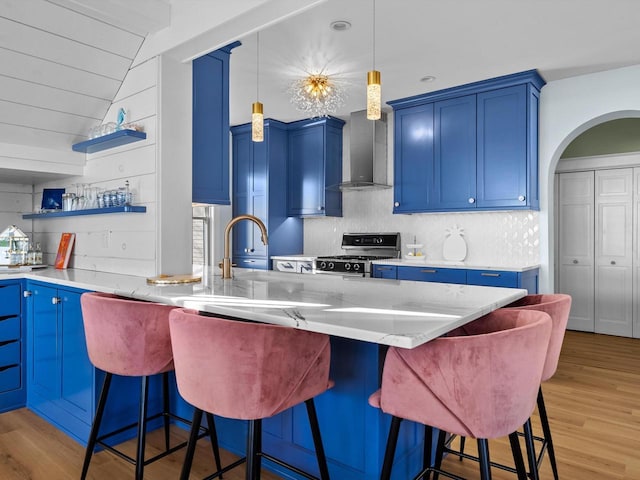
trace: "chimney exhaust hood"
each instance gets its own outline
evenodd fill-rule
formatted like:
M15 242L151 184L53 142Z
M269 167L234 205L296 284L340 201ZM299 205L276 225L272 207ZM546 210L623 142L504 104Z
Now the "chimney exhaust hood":
M383 112L380 120L373 121L366 118L366 110L352 112L350 116L350 177L345 181L333 187L343 191L350 190L367 190L392 188L387 183L387 114Z

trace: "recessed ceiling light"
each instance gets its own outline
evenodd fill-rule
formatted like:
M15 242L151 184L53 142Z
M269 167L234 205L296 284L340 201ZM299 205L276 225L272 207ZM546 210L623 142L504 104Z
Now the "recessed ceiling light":
M426 83L434 81L437 78L434 76L429 75L421 78L420 79L421 82L425 82Z
M340 32L345 31L351 28L351 23L347 21L339 20L331 22L330 27L333 30Z

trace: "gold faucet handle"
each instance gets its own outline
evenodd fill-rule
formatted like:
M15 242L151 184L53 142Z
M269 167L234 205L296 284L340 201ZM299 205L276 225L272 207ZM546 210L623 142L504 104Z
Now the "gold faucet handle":
M221 261L218 264L218 266L221 270L223 267L223 261ZM233 267L235 267L238 265L234 263L231 263L232 268Z

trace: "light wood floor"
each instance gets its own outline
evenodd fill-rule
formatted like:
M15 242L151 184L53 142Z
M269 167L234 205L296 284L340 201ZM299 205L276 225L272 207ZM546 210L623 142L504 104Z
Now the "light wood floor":
M640 340L572 332L567 332L558 371L543 387L557 454L561 480L640 480ZM79 478L84 451L81 446L26 409L0 414L0 480L57 480ZM93 458L89 474L90 479L107 480L132 478L132 467L108 453L102 451ZM152 480L178 479L184 452L178 452L146 468L145 479ZM200 441L191 478L202 478L214 469L209 444ZM443 466L470 479L478 479L477 463L448 458ZM490 449L492 459L506 463L511 459L507 441L492 441ZM241 468L224 475L228 480L242 480L244 473ZM494 469L493 476L496 480L516 478L511 474ZM552 478L550 467L545 459L540 479ZM149 438L151 448L162 440L152 433ZM186 435L177 428L174 434L176 441ZM228 463L234 457L224 452L223 464ZM266 480L273 480L279 478L265 472L262 477ZM539 431L537 424L534 419L534 430Z

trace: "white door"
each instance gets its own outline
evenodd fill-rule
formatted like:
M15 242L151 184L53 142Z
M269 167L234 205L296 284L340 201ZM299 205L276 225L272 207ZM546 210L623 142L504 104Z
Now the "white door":
M569 329L594 332L595 327L594 318L594 171L580 172L563 173L558 175L558 216L559 242L558 259L559 265L558 292L572 295L572 306L568 325Z
M633 316L633 260L632 249L633 227L633 168L595 171L595 332L631 337Z
M633 336L640 339L640 168L634 168L634 218L635 220L633 246L634 254L634 272L635 274L633 282L634 288L634 313Z

